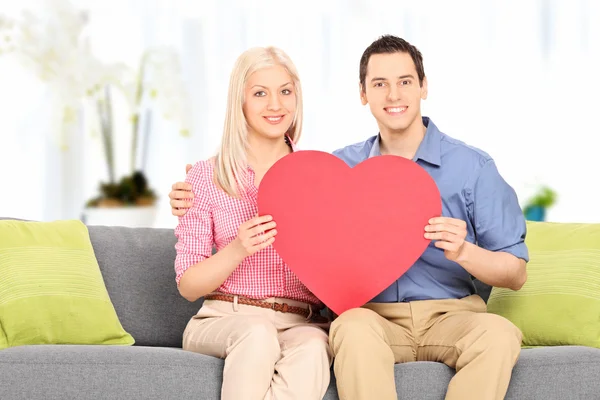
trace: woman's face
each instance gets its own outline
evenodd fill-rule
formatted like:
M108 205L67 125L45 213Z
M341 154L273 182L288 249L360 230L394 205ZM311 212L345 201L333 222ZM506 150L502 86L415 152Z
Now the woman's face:
M288 131L293 121L297 104L294 84L292 78L283 66L279 65L259 70L250 75L245 88L245 101L243 107L244 114L249 126L249 134L274 139L283 137Z

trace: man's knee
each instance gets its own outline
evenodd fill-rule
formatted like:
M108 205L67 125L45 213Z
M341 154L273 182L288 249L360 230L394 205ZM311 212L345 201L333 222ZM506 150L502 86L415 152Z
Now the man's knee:
M363 341L369 336L367 332L377 331L380 326L378 319L380 318L374 311L363 308L354 308L343 313L331 323L329 341L332 349L336 352L336 349L340 347L343 342L350 344L349 342Z
M519 328L507 319L498 315L487 313L480 314L479 323L484 332L481 338L485 343L486 347L490 348L491 347L496 348L500 351L509 352L513 354L517 354L520 352L522 340L522 334Z

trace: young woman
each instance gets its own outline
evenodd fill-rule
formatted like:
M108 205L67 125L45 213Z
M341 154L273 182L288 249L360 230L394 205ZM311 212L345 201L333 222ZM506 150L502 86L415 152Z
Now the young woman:
M177 238L175 267L177 285L182 296L191 301L204 297L203 306L187 325L183 339L183 349L225 359L222 390L222 399L278 399L322 399L330 382L331 352L328 345L327 324L314 318L322 304L295 276L272 247L277 233L275 221L268 215L257 216L257 189L264 174L277 160L293 151L301 133L302 121L302 93L297 71L289 57L279 48L251 48L239 57L231 74L226 115L221 148L215 157L195 164L189 171L186 178L194 197L190 208L180 217L175 232ZM213 245L218 251L211 256Z

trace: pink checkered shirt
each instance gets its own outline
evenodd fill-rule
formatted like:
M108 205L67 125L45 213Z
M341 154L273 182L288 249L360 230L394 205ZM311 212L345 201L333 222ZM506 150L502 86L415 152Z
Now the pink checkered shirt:
M258 191L253 183L240 199L230 197L213 183L214 159L197 162L187 175L186 182L192 184L194 196L193 205L183 217L179 217L179 222L175 230L178 241L175 247L177 251L175 263L176 280L177 285L187 269L209 257L212 253L213 244L219 251L237 237L239 225L257 215L257 197ZM217 290L222 293L233 294L255 299L262 299L272 297L280 297L318 305L322 304L299 280L280 257L273 247L270 246L245 259L233 272ZM249 168L249 182L254 182L254 172Z

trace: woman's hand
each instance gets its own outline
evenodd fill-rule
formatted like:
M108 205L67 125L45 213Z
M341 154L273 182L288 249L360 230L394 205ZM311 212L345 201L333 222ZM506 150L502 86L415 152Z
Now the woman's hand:
M250 256L263 249L269 246L274 242L277 232L275 228L276 224L269 215L255 217L249 220L240 225L237 238L234 241L234 245L236 249L243 258Z

